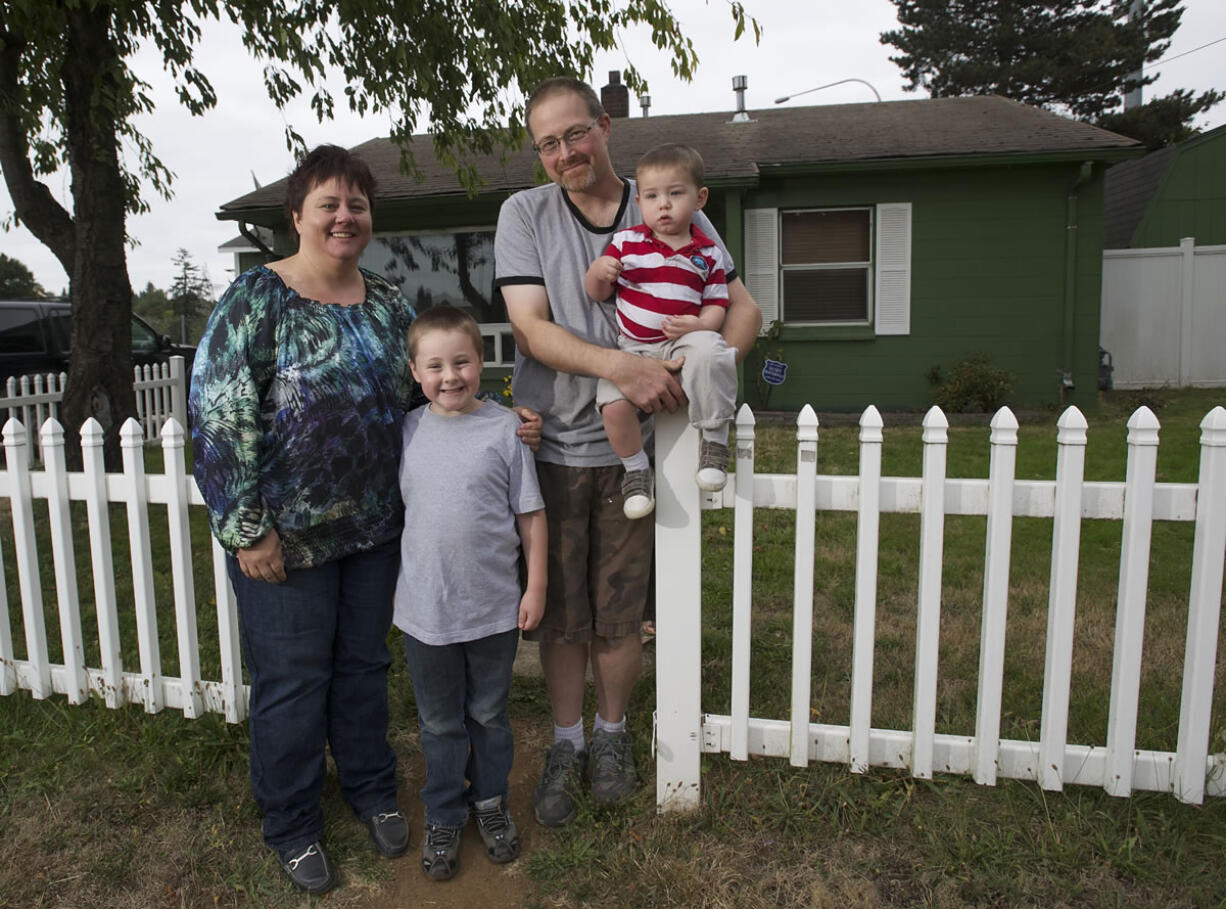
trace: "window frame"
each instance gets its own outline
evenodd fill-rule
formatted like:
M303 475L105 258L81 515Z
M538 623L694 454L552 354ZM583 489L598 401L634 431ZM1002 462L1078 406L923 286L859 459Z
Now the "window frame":
M778 257L779 303L780 321L786 325L810 327L867 327L873 325L875 317L876 251L876 239L877 214L875 205L814 206L778 209ZM784 264L783 259L784 237L784 215L835 212L840 211L862 211L868 214L868 231L867 246L870 259L863 261L793 264ZM788 318L785 285L785 276L787 272L845 271L854 268L865 271L865 316L858 319L792 319Z

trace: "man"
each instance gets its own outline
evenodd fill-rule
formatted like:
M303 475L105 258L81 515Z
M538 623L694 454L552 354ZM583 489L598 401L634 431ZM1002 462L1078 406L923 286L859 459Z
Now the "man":
M527 101L527 127L551 184L515 193L501 209L495 243L496 286L502 291L519 349L512 386L516 401L541 411L544 421L537 466L548 519L549 557L547 601L544 620L527 638L537 641L555 724L555 743L548 749L535 800L535 817L546 826L566 825L575 814L574 794L588 764L594 800L606 804L632 793L637 779L625 713L641 664L640 628L648 593L654 527L651 521L629 521L622 512L619 460L607 441L595 402L598 378L608 379L644 414L676 410L685 400L676 373L680 363L640 357L616 349L617 326L612 303L594 303L584 292L584 275L616 230L642 222L632 185L616 176L607 151L613 125L592 88L577 79L555 78L540 84ZM734 270L729 270L729 307L722 334L741 359L753 344L761 325L761 313ZM598 708L590 747L586 744L582 714L585 675L590 660ZM701 212L694 223L724 246Z

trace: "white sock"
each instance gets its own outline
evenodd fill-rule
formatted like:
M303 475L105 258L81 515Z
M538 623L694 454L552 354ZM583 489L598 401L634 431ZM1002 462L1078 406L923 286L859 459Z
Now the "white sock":
M584 735L584 724L582 717L577 723L570 727L554 725L554 742L569 741L574 746L576 753L584 751L586 746Z
M597 713L594 722L594 731L603 731L611 733L619 733L626 731L626 719L625 714L618 723L611 723L607 721Z
M627 473L639 470L646 470L650 468L650 462L644 450L640 449L637 453L629 457L620 459Z
M729 435L729 424L726 423L715 429L701 429L702 436L705 440L718 443L727 446Z

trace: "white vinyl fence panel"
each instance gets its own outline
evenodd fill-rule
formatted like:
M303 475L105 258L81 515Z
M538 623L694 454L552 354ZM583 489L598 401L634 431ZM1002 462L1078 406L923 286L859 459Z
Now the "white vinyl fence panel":
M1226 246L1197 246L1189 237L1178 247L1104 251L1100 343L1112 356L1114 386L1121 388L1157 386L1226 386Z

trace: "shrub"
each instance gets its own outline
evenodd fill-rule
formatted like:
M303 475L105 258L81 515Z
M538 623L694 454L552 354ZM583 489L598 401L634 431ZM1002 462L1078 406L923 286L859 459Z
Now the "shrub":
M928 380L934 385L933 401L947 413L992 412L1007 403L1013 392L1013 376L1006 370L993 366L984 355L972 355L962 359L944 377L940 366L934 366L927 373Z

